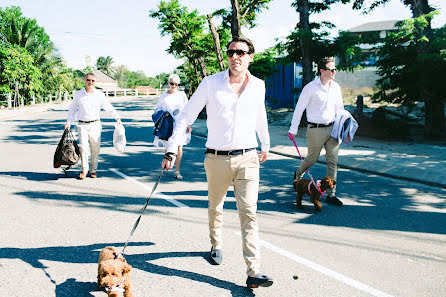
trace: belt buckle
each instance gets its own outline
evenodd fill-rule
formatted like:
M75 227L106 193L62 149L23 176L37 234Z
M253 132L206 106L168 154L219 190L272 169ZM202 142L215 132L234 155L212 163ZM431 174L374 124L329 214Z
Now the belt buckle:
M232 155L233 150L231 150L227 152L228 157L229 156Z

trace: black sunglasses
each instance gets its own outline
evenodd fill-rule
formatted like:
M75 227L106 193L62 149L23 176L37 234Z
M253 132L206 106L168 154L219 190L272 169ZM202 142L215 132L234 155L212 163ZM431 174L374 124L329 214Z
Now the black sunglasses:
M330 69L326 68L325 70L327 71L331 71L333 73L338 70L336 68Z
M91 82L95 82L95 80L93 79L86 79L86 81Z
M178 85L176 83L170 82L168 83L173 86Z
M250 52L238 49L237 50L231 49L226 50L227 56L232 57L234 54L235 53L240 57L244 56L244 55L249 53Z

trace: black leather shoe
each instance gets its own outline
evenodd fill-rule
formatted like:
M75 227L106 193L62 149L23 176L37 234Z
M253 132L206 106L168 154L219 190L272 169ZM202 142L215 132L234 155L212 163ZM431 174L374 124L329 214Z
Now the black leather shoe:
M272 285L273 283L273 279L263 274L260 273L252 277L250 276L248 276L246 283L248 288L268 287Z
M332 204L336 206L341 206L343 205L342 201L341 201L335 196L327 196L326 201L328 202L326 203Z
M210 254L210 260L213 265L220 265L222 262L222 253L220 249L214 249L212 246Z

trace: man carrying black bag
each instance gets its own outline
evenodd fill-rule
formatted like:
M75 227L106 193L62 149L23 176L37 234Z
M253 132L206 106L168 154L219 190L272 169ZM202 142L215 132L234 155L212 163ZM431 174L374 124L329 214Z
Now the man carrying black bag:
M101 91L95 88L96 76L92 73L88 73L85 78L85 88L76 92L73 101L68 110L68 118L64 129L70 129L70 125L75 121L75 116L77 116L79 122L77 126L77 130L79 139L79 145L81 154L82 172L79 176L79 179L85 179L89 171L91 178L97 178L97 170L100 146L102 126L100 120L100 112L102 108L106 111L115 119L117 124L120 125L121 121L117 112ZM89 162L89 154L91 158L91 165Z

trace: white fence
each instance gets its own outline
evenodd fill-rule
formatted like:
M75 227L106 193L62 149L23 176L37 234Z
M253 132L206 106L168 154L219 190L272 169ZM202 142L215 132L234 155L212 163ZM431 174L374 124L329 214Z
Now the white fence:
M60 102L72 99L75 92L70 93L66 92L58 92L54 95L49 95L44 97L38 96L33 95L29 100L25 100L25 99L22 95L16 96L12 93L8 93L0 94L0 108L14 108L21 107L25 105L31 105L44 103L55 102Z
M55 102L60 102L70 100L72 100L74 95L75 91L71 92L58 92L53 95L49 95L44 97L34 96L28 100L24 100L23 96L18 96L18 98L15 98L13 93L6 93L0 94L0 108L12 108L21 107L25 105L25 101L32 105L37 104ZM102 90L107 97L125 97L129 96L134 97L141 97L158 96L168 89L147 89L143 90L133 89L118 89L104 89Z
M116 89L104 89L102 90L106 96L122 97L131 96L137 96L135 97L142 96L158 96L167 89L124 89L118 88Z

